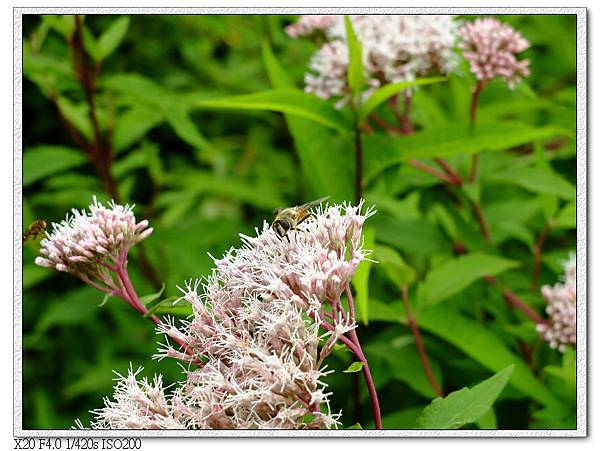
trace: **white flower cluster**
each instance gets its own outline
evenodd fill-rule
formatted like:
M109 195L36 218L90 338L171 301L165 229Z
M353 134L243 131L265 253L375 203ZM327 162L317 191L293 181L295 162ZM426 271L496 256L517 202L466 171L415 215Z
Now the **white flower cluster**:
M363 49L363 64L365 69L367 82L370 89L389 83L414 80L415 78L436 74L448 74L457 67L457 58L454 52L457 35L457 24L451 15L406 15L365 15L363 16L351 16L353 27ZM346 75L348 64L348 48L343 16L302 16L295 26L288 27L287 32L293 37L311 32L315 29L324 29L328 41L313 57L310 64L311 72L305 75L306 90L324 98L344 96L347 92ZM302 34L298 30L307 30Z
M119 289L112 276L110 267L116 268L126 257L129 250L132 246L148 237L153 231L146 220L137 223L132 211L133 207L117 205L111 201L107 208L95 199L89 208L89 212L72 209L73 214L60 223L54 223L52 233L41 241L40 256L36 258L35 264L70 273L92 285L106 289Z
M466 59L470 62L471 70L479 81L488 81L498 77L503 78L512 90L522 78L529 75L529 60L518 61L515 55L531 47L529 42L509 25L492 18L480 18L473 22L467 23L459 30L459 34L462 39L460 46Z
M326 15L305 15L300 17L300 18L297 22L286 27L285 31L289 36L294 37L307 36L319 31L324 31L336 22L340 16Z
M186 347L185 351L166 345L156 358L171 357L189 363L186 381L174 390L171 400L160 412L167 412L169 419L189 429L337 428L339 415L331 412L324 376L328 373L322 363L340 337L354 328L356 324L342 312L340 300L358 265L368 255L362 248L362 226L371 211L361 214L359 207L335 206L316 211L314 216L303 223L302 230L290 232L289 240L282 240L266 223L256 237L242 236L242 248L230 250L221 260L215 260L216 268L202 286L199 281L186 283L183 299L193 307L193 315L178 328L172 322L159 325L159 331ZM122 384L133 396L123 396L123 390L118 390L115 402L96 412L98 425L126 428L131 424L153 427L158 424L154 417L148 418L145 399L139 397L139 388L146 392L144 382L139 386ZM115 414L121 404L124 410L124 415ZM326 333L318 332L327 323Z
M105 407L92 412L96 414L96 421L92 423L92 429L181 429L185 427L178 420L182 415L183 411L182 406L175 397L168 400L165 394L161 375L155 376L153 381L149 381L145 378L138 381L137 377L143 368L139 368L135 372L130 368L126 377L118 374L117 384L114 389L114 402L105 397ZM79 427L83 428L82 424L78 422Z
M547 285L543 286L541 290L543 296L548 304L546 311L550 318L550 322L537 325L537 330L553 349L557 349L563 353L568 345L575 345L576 341L576 264L575 257L571 256L565 267L565 279L564 283L557 283L552 287Z

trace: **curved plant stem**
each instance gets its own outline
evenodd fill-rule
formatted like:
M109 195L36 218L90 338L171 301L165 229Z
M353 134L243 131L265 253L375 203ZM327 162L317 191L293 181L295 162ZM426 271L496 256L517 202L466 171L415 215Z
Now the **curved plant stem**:
M412 96L405 92L404 97L404 112L400 111L398 104L398 95L393 96L389 100L390 105L400 127L395 127L384 120L375 115L375 113L371 113L370 117L379 125L392 135L402 135L407 136L414 133L414 127L410 118ZM442 158L435 158L435 161L445 172L440 172L421 162L415 159L409 161L410 165L439 179L448 184L458 186L462 185L462 180L458 173Z
M354 328L349 334L357 352L355 354L363 364L362 370L371 400L375 424L376 429L383 429L383 428L379 403L375 385L370 370L367 359L362 350L358 336ZM353 297L349 285L346 289L346 293L349 307L349 315L351 320L355 320Z
M485 86L484 82L478 80L476 85L472 93L470 109L470 122L473 126L476 122L477 118L477 111L479 100L480 95L483 90ZM478 154L472 154L472 160L471 171L469 177L469 181L473 182L476 179L478 166Z
M419 356L421 361L427 378L437 396L444 397L444 394L441 388L437 382L433 373L427 353L418 327L411 310L408 293L408 289L405 284L402 288L402 296L405 313L407 317L407 321L413 335Z
M485 86L484 81L478 80L474 89L473 90L471 99L470 110L470 121L473 125L477 119L477 112L479 99L480 95L483 90Z
M441 166L442 168L448 175L452 181L452 184L459 186L463 183L461 178L459 174L450 166L450 164L443 159L439 158L435 158L434 160L437 164Z
M541 318L537 312L536 312L528 305L517 296L509 289L505 288L503 291L503 296L507 303L518 309L527 316L533 321L538 324L545 324L545 321Z
M97 77L97 71L92 66L86 51L84 43L82 18L76 14L75 19L75 30L71 39L75 68L84 92L88 110L89 119L92 126L94 137L93 141L90 147L90 157L95 165L104 188L117 203L119 200L119 194L117 188L117 184L110 170L113 155L109 152L109 148L104 145L99 123L96 112L95 99L95 93Z
M369 114L369 118L371 119L378 125L390 134L393 135L398 136L403 134L403 130L389 123L385 120L377 115L374 111Z
M519 310L523 313L529 318L533 321L538 324L546 324L546 321L543 320L540 315L536 312L527 304L522 300L513 292L508 288L503 288L502 291L503 298L504 298L507 305L511 308L515 308ZM494 277L489 275L484 277L484 278L489 285L492 286L496 285L496 281Z
M404 108L402 112L400 109L398 103L398 93L390 98L389 101L393 113L401 127L403 135L409 135L414 133L414 127L410 118L410 112L412 104L412 97L409 93L405 91L403 96L404 102Z
M480 205L477 201L472 203L475 215L480 227L480 230L482 235L486 241L490 241L490 235L489 228L486 221Z
M412 159L408 161L411 166L436 178L447 184L452 185L456 184L455 180L446 173L431 167L424 163L416 159Z
M534 293L537 291L538 286L539 274L541 265L542 253L543 245L547 237L549 229L549 224L550 223L546 222L543 228L533 249L533 265L531 285L531 292Z
M79 81L84 92L87 105L89 118L93 131L93 139L89 142L78 132L73 124L62 111L57 93L51 93L50 98L57 110L60 118L69 135L74 142L86 155L94 166L103 188L115 202L119 202L120 198L117 181L112 174L113 150L112 142L114 125L109 128L107 142L103 139L96 111L96 83L99 76L100 64L93 65L90 60L85 48L83 32L83 24L80 16L75 16L75 29L68 41L76 77ZM152 264L145 254L143 244L138 243L140 268L145 277L151 282L155 289L159 289L162 284Z
M127 250L125 250L120 257L116 270L116 274L123 288L122 292L116 293L144 317L148 312L146 307L140 300L130 279L126 268L127 264ZM191 362L200 367L204 365L202 361L198 359L193 350L188 347L187 344L175 337L169 337L178 344L183 351L190 356ZM149 315L148 318L158 326L163 324L161 320L155 315Z

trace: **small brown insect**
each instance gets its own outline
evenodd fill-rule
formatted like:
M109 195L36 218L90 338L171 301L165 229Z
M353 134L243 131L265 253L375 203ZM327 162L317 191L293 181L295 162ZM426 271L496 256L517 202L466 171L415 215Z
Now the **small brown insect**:
M310 209L316 206L330 197L328 196L303 204L303 205L291 207L283 209L278 209L274 211L275 217L271 226L279 237L283 239L285 237L290 238L286 236L290 230L298 230L299 225L311 216L311 212Z
M30 238L37 239L39 235L41 235L46 231L47 225L45 220L36 220L30 224L27 230L23 236L23 244Z

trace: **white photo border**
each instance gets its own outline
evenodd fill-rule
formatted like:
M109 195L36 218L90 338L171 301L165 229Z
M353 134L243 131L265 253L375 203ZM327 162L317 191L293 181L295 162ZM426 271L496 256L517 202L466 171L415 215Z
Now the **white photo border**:
M272 8L245 8L125 7L14 7L13 12L13 86L14 90L13 107L14 128L13 141L14 184L13 197L13 260L13 292L14 298L13 343L14 368L13 383L13 432L16 437L251 437L586 437L588 424L587 359L587 294L587 50L587 8L513 8L483 8L479 7L437 8L424 7L420 8L308 8L294 7ZM325 430L298 431L282 430L163 430L159 431L137 430L34 430L22 428L22 383L23 379L22 314L22 134L22 16L29 14L70 14L139 15L152 14L173 15L308 14L444 14L464 15L468 14L507 15L576 15L577 67L576 92L577 118L576 138L577 160L577 193L576 197L577 225L577 307L577 414L576 429L518 430Z

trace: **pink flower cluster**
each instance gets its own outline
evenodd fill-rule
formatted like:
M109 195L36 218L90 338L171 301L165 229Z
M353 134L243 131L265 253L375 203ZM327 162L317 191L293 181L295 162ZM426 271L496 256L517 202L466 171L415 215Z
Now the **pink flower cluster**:
M112 278L117 267L123 264L131 247L149 236L153 231L146 220L137 223L132 211L133 207L117 205L110 201L108 208L104 206L94 198L88 212L73 209L73 214L60 223L54 223L52 233L41 241L40 257L36 257L35 264L70 273L102 291L119 291L121 286Z
M564 283L557 283L552 287L547 285L542 287L541 291L543 296L548 304L546 311L550 318L549 323L538 324L537 328L538 332L542 335L543 339L549 342L551 348L564 352L568 345L575 345L576 341L576 262L573 255L565 266L565 279Z
M471 70L479 81L487 82L497 77L503 78L512 90L522 78L529 75L529 60L517 60L516 55L530 47L530 43L509 25L492 18L478 18L474 22L466 23L459 31L459 35L462 39L460 46L466 59L469 61Z
M318 211L302 225L302 230L289 233L289 240L282 240L266 223L256 237L242 236L242 248L230 250L222 259L215 260L216 267L206 280L186 283L182 299L191 304L194 315L177 327L173 321L158 325L159 331L184 347L185 352L166 343L155 358L172 357L189 365L185 380L169 396L155 393L151 399L161 399L158 409L139 393L148 391L148 383L133 384L129 379L117 387L114 402L106 401L106 408L96 411L96 424L119 428L156 426L177 424L188 429L223 429L328 428L337 427L339 415L331 412L326 383L322 380L328 373L322 363L338 340L355 327L354 320L341 309L341 299L358 265L368 254L362 247L362 225L372 212L361 213L361 207L335 206ZM159 410L162 416L148 415L149 410Z

